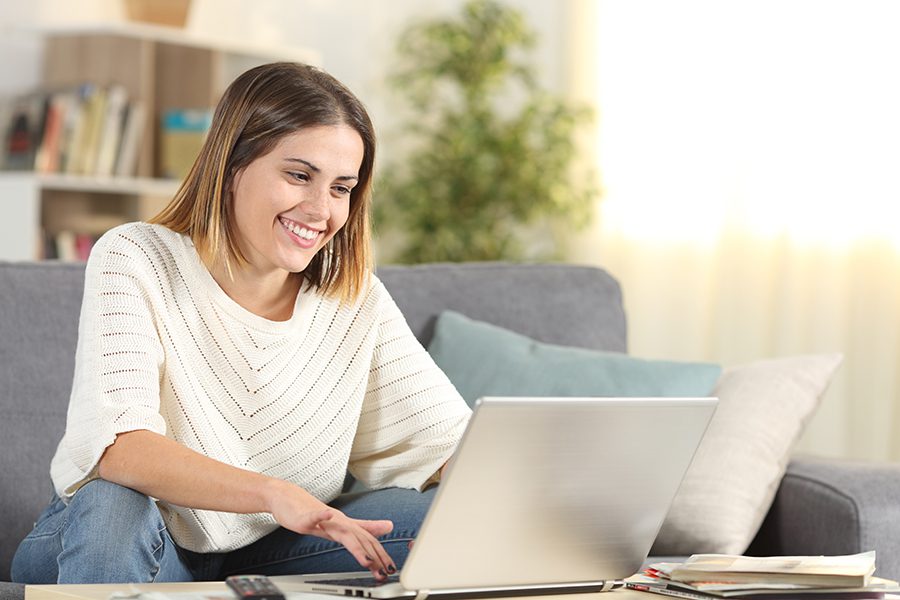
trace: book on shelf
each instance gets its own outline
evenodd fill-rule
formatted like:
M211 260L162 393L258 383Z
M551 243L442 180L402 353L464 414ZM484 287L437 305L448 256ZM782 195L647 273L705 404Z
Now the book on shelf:
M84 147L86 143L87 133L86 115L87 111L86 107L90 99L95 92L95 86L89 83L85 83L72 90L71 103L68 107L68 113L64 128L64 134L59 147L60 154L57 173L75 173L83 161Z
M55 246L55 255L47 258L55 258L64 261L69 262L77 260L75 237L75 232L64 230L57 233L54 238Z
M71 141L66 168L66 173L81 175L94 174L96 159L102 127L102 121L106 103L106 90L99 86L87 86L82 101L79 106L80 114L75 130L75 136Z
M163 114L160 142L160 164L163 177L182 180L186 177L199 153L211 124L213 111L209 109L170 109Z
M46 135L43 142L47 147L41 149L42 159L41 163L35 165L35 170L44 173L61 173L66 171L71 153L75 150L73 140L76 136L76 131L80 130L82 94L87 94L88 84L75 88L53 91L51 104L59 114L59 129L58 136L52 133L48 139Z
M4 128L4 159L3 168L7 170L30 170L33 166L35 157L42 137L46 110L47 98L42 94L30 94L12 99L8 113L7 121Z
M36 172L54 172L58 167L59 140L62 134L65 115L65 107L61 98L54 96L48 99L44 119L43 134L36 150L33 167Z
M116 157L123 134L123 123L126 112L128 97L126 90L120 85L109 86L107 93L97 147L95 164L92 172L101 177L108 177L113 175L116 164Z
M90 253L100 234L83 233L70 230L62 230L55 233L46 233L44 239L43 259L71 262L85 262L89 258Z
M4 168L6 161L8 140L7 138L8 130L7 126L10 122L13 108L13 101L7 97L0 99L0 168Z
M682 563L657 563L649 566L644 572L628 579L627 585L633 589L686 598L739 598L744 600L783 597L795 599L814 597L819 599L832 598L882 598L887 593L900 593L897 582L872 576L875 570L875 552L865 552L857 554L838 556L798 556L752 557L729 555L694 555Z
M143 138L146 119L146 109L144 103L138 100L134 100L126 105L123 120L122 134L119 146L117 150L114 171L115 175L121 177L134 176L137 172L139 150Z
M118 176L132 176L136 174L137 158L145 132L146 110L139 99L129 98L125 88L119 85L101 86L88 82L81 85L29 94L7 102L0 115L6 115L0 122L4 135L3 139L2 166L4 170L31 170L42 173L63 173L103 177Z

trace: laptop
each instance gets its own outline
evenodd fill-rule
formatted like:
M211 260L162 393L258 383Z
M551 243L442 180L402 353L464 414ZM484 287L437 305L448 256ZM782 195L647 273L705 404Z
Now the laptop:
M489 398L480 398L401 572L380 584L368 572L279 577L291 590L372 598L477 597L606 591L622 585L622 580L640 570L716 407L717 398Z

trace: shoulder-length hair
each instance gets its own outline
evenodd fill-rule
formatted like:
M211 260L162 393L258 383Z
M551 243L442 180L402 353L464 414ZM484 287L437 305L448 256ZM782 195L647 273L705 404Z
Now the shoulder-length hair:
M227 271L248 263L240 247L232 204L228 199L234 176L257 158L270 152L283 137L307 127L345 125L355 130L363 140L364 152L357 183L351 193L347 223L313 259L301 275L306 286L348 302L356 299L363 290L372 267L370 236L371 181L375 156L375 136L371 121L362 103L345 87L330 75L314 67L295 63L281 62L263 65L245 72L229 85L215 110L210 129L197 159L171 202L151 220L190 237L200 255L208 265L223 264Z

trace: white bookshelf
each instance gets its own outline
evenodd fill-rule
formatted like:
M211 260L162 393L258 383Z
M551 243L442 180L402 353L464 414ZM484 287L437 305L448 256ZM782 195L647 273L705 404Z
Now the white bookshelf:
M29 174L5 174L0 177L0 222L0 259L17 261L34 259L40 255L41 239L40 233L41 191L34 176Z
M35 179L40 188L46 190L81 192L104 194L119 194L146 197L171 197L177 190L179 182L173 180L142 177L99 177L59 174L46 174L21 173L10 176L14 178L25 175Z
M0 260L34 260L42 257L45 238L61 231L97 235L117 224L151 217L176 193L179 182L159 178L159 124L161 113L172 108L212 108L229 83L243 71L264 63L284 60L320 65L320 55L311 49L279 45L260 45L240 40L218 39L171 27L125 22L115 23L44 26L26 31L44 42L41 81L49 88L79 85L88 81L103 86L117 84L125 87L130 98L139 99L147 108L145 139L139 146L136 177L97 177L62 174L39 174L28 172L0 172Z
M172 198L178 189L179 181L138 177L130 178L103 178L71 175L39 174L28 172L0 173L0 260L13 261L34 260L41 257L44 237L49 232L65 230L96 235L120 223L150 218Z

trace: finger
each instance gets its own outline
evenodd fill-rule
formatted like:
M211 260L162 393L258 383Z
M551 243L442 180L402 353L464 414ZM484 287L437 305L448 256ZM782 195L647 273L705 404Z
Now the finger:
M353 524L359 526L361 533L360 542L367 551L368 556L373 560L376 565L380 564L378 569L371 569L375 574L379 569L384 571L388 575L397 571L396 564L378 540L377 536L385 535L389 533L393 530L393 523L389 520L373 520L351 519Z
M375 557L382 563L385 574L389 575L396 572L396 566L392 558L378 539L363 529L362 533L365 537L363 544L369 548L375 553L374 559Z
M383 578L393 571L393 563L378 541L362 528L358 528L355 532L357 540L361 547L368 562L364 565L370 570L377 579Z
M354 557L361 566L369 570L376 579L383 579L387 574L389 565L385 561L383 548L379 553L378 543L364 530L350 520L335 520L323 523L322 528L331 539L343 545L348 552Z
M389 520L354 520L357 524L373 536L377 537L385 535L389 533L393 530L393 523Z

